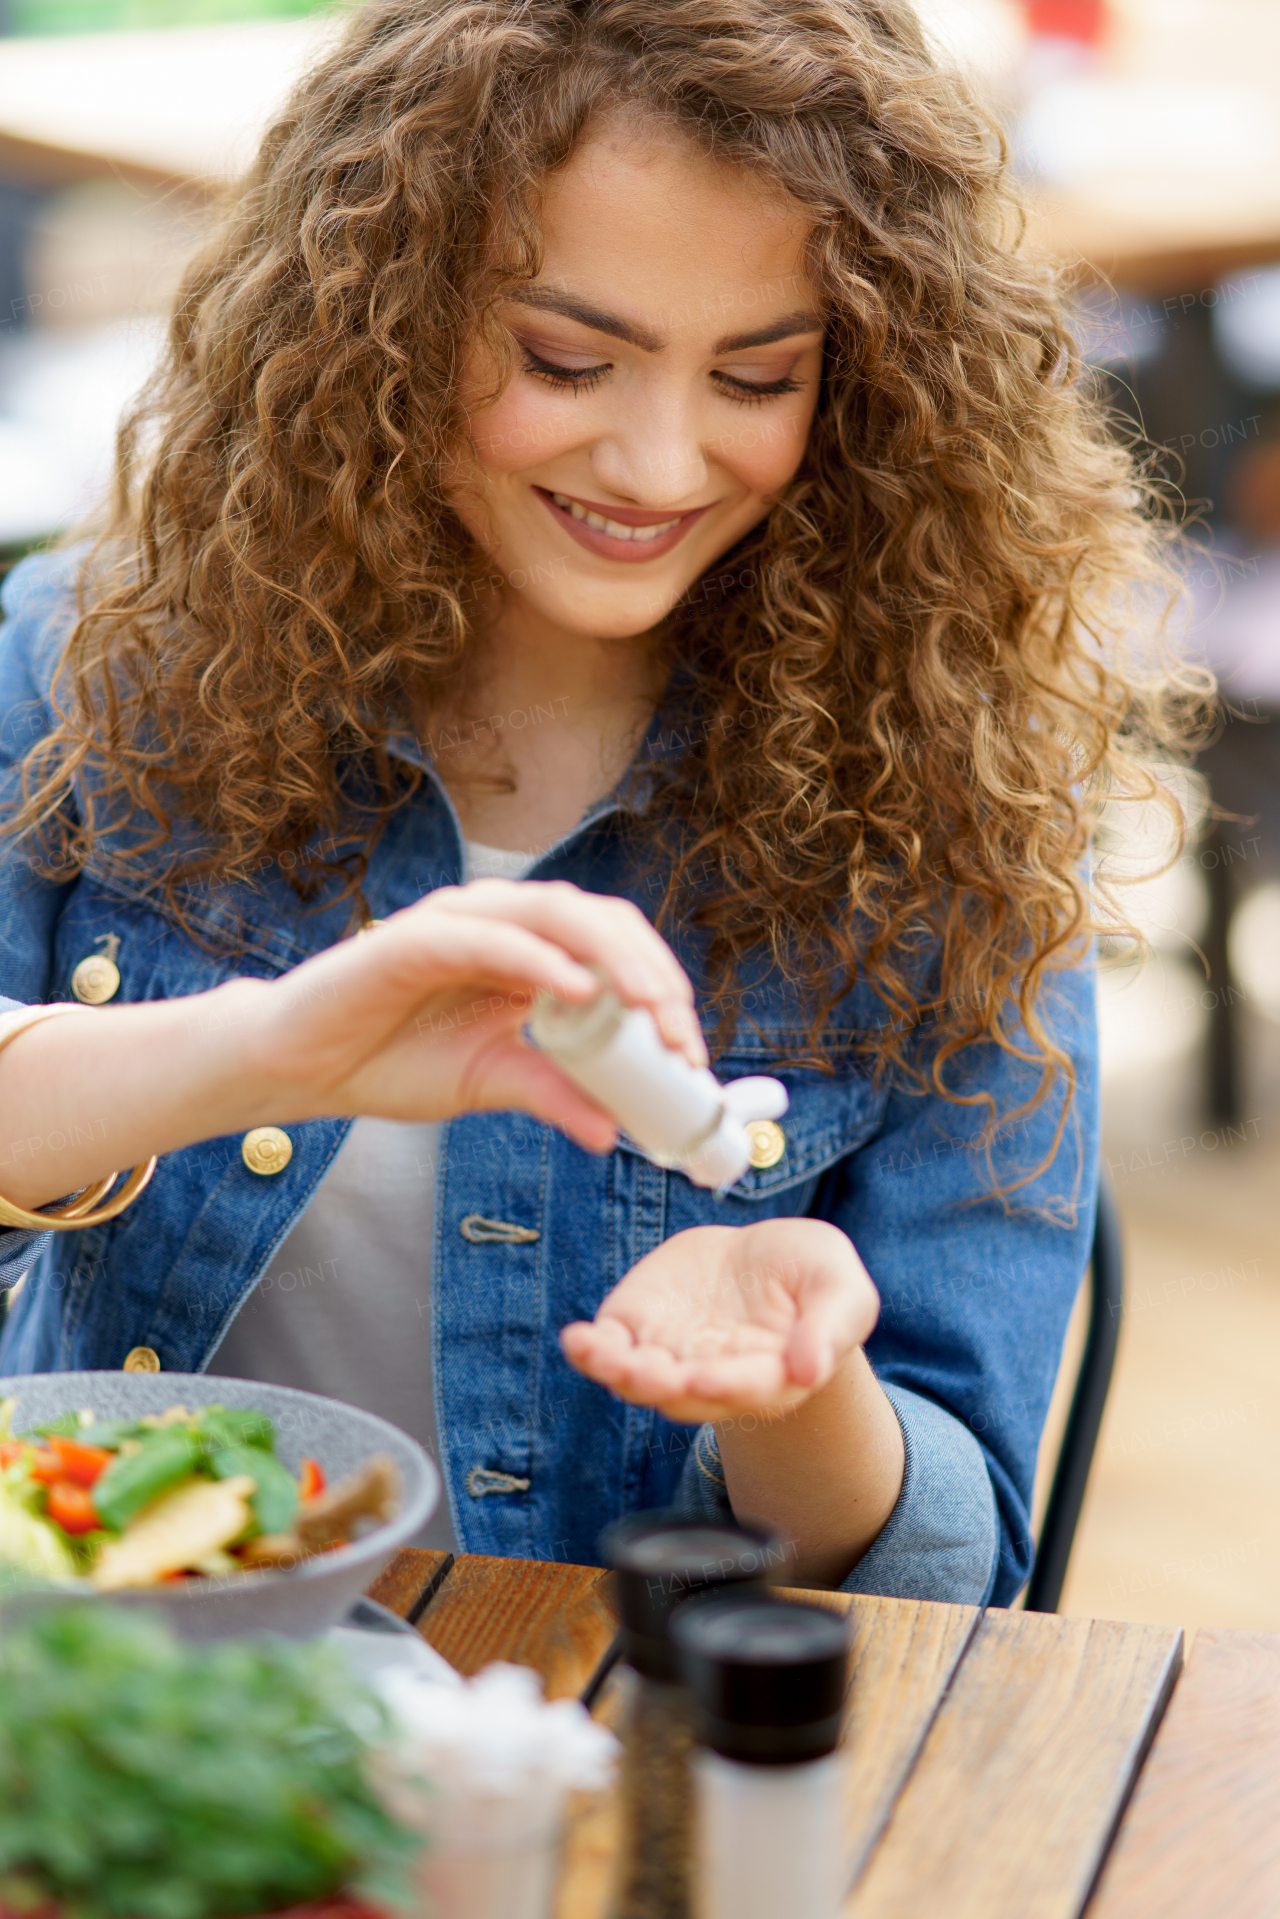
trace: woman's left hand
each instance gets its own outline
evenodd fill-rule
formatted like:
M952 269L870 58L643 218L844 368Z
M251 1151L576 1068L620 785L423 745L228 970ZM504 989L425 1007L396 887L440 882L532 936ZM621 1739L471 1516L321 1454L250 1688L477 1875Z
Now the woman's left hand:
M592 1322L577 1322L562 1329L561 1344L572 1365L625 1400L653 1406L674 1422L691 1423L728 1419L746 1412L793 1409L829 1382L843 1360L869 1337L878 1317L879 1295L847 1236L827 1222L783 1217L740 1228L705 1225L676 1234L639 1262L604 1300Z

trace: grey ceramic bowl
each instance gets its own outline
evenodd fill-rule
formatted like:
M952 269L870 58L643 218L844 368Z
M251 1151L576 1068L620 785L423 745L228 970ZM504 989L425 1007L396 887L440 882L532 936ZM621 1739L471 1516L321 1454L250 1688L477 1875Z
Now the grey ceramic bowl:
M338 1402L291 1388L208 1375L101 1372L58 1373L0 1378L0 1396L18 1399L13 1428L18 1433L70 1411L89 1407L98 1419L131 1419L181 1403L192 1409L213 1403L259 1409L275 1423L277 1452L285 1465L296 1471L301 1456L316 1457L331 1483L375 1452L392 1456L403 1480L401 1506L396 1518L343 1547L284 1571L269 1571L98 1597L98 1601L159 1610L184 1638L202 1640L265 1632L306 1638L334 1627L401 1546L419 1532L437 1506L442 1486L435 1464L415 1441L381 1418Z

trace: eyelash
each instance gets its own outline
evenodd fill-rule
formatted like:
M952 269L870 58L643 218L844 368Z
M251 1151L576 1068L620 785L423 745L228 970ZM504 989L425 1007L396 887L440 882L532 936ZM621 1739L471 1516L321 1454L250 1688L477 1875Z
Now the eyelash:
M609 365L579 369L567 369L544 361L529 348L523 347L524 371L560 391L589 392L599 384L610 369ZM712 376L731 399L740 404L755 405L772 398L796 393L801 390L802 383L790 377L764 384L735 381L732 376L716 372Z

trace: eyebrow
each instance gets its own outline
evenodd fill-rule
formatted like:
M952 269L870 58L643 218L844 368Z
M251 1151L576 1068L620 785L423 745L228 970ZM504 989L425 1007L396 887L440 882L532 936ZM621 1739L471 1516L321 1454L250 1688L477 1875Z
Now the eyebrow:
M647 328L595 307L590 302L550 287L528 286L510 289L508 297L513 301L540 311L554 313L650 353L662 352L668 343L667 339ZM718 355L772 344L802 334L822 330L824 323L819 316L808 310L797 310L760 329L724 337L716 342L713 351Z
M661 352L667 344L666 339L650 330L594 307L589 302L548 287L531 286L511 289L508 296L511 300L538 310L558 314L576 321L585 326L651 353Z
M716 342L714 352L718 355L772 344L799 335L823 330L825 324L819 315L807 310L798 310L782 317L766 327L748 332L724 337Z

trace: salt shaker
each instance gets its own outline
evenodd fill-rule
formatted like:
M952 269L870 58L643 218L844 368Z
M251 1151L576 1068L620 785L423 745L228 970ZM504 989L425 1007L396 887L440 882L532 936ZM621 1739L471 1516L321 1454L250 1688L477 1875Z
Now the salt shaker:
M529 1035L581 1089L612 1115L638 1148L657 1165L682 1171L697 1186L720 1189L732 1184L750 1166L749 1122L777 1118L788 1109L788 1093L779 1080L766 1076L750 1076L722 1085L708 1068L694 1068L682 1055L664 1043L649 1009L626 1006L606 987L584 1006L544 997L529 1022Z
M761 1588L785 1561L783 1540L765 1528L692 1520L664 1511L635 1514L608 1527L600 1539L602 1555L615 1570L617 1602L620 1614L625 1695L622 1713L622 1839L611 1919L689 1919L692 1881L692 1782L689 1765L692 1737L689 1699L681 1684L667 1629L669 1616L694 1594L729 1585Z
M422 1832L428 1843L418 1867L420 1887L431 1919L548 1919L553 1910L567 1795L572 1789L598 1789L612 1778L617 1741L574 1700L545 1701L539 1676L525 1668L495 1663L468 1682L451 1673L445 1681L415 1667L390 1662L374 1674L373 1684L391 1711L396 1738L379 1756L374 1772L384 1799L405 1825Z
M694 1703L696 1807L697 1919L776 1919L783 1914L804 1915L804 1919L837 1919L847 1889L847 1852L843 1835L845 1762L838 1745L847 1676L848 1634L843 1618L823 1608L756 1595L724 1594L685 1606L671 1621L671 1642Z

